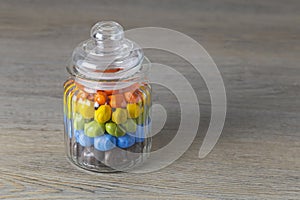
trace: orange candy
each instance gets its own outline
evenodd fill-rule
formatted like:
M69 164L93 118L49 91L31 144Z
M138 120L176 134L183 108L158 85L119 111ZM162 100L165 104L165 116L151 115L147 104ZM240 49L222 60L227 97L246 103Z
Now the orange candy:
M125 92L124 94L125 98L128 103L137 103L142 100L141 99L141 98L139 94L138 95L138 91L133 91L135 92L129 91L131 92Z
M126 102L123 95L121 94L116 94L108 96L109 100L110 99L109 103L112 108L125 107L126 107Z
M117 93L116 90L105 90L105 93L108 95L116 94Z
M96 102L100 105L102 105L106 103L107 98L107 94L105 92L97 91L97 93L96 93L94 98L95 102Z

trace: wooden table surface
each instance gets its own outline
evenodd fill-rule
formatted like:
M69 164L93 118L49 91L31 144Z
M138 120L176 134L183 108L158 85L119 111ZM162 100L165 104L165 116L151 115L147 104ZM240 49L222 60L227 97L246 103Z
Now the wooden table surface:
M102 199L107 198L122 199L300 199L300 53L300 2L296 0L250 1L229 0L195 1L166 0L162 1L119 1L111 0L107 1L27 0L23 1L9 0L0 0L0 128L0 199ZM228 108L226 120L222 135L212 152L204 159L197 158L199 148L208 126L210 115L210 104L208 92L201 77L194 75L193 70L187 70L185 61L172 55L149 50L145 52L152 60L173 66L184 74L194 87L199 99L201 111L201 120L196 140L185 154L171 165L156 172L145 174L120 173L112 174L91 174L77 169L67 161L64 151L63 140L62 107L62 85L67 76L65 65L74 47L80 42L88 38L91 25L100 20L117 20L127 29L149 26L170 28L187 34L202 44L216 62L224 80L228 102ZM154 140L154 147L169 141L166 133L163 140ZM157 89L153 96L162 95L163 89ZM168 102L168 98L163 98L159 101ZM172 130L172 123L167 126Z

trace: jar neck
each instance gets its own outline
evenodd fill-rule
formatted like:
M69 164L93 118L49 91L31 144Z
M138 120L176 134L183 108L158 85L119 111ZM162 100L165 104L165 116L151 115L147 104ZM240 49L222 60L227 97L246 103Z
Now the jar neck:
M130 86L133 84L141 82L149 82L148 78L149 72L151 65L150 61L145 57L142 63L135 70L136 72L132 75L127 77L126 73L125 73L117 79L109 79L111 80L103 79L92 79L88 77L86 77L79 73L74 73L74 71L69 71L70 68L68 66L67 68L69 72L75 81L75 83L80 85L82 86L91 92L94 92L98 90L117 90L125 88ZM76 69L75 65L74 67L73 65L72 70Z

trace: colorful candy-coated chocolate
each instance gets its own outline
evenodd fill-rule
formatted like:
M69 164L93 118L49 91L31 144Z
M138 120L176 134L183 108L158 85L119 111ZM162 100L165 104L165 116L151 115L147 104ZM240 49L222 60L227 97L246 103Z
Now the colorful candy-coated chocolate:
M109 100L109 103L112 108L117 108L126 107L126 101L123 95L124 94L115 94L108 96Z
M104 159L105 151L100 151L95 148L94 151L94 155L97 160L103 162Z
M66 115L64 115L64 130L67 135L68 129L67 123L69 122L67 122L68 120Z
M135 143L135 138L132 136L128 134L124 134L126 135L117 138L117 146L121 148L127 148L131 146Z
M145 139L145 127L140 125L137 125L137 128L135 137L135 141L138 142L143 142Z
M66 136L71 138L67 141L70 142L70 154L73 160L84 168L95 169L102 167L105 165L119 169L133 164L139 162L148 140L145 140L149 133L151 125L151 121L149 117L149 106L151 102L149 87L140 87L142 83L136 83L134 88L130 87L113 91L95 90L85 91L84 85L81 89L75 85L68 87L64 99L64 119Z
M75 141L78 142L79 142L79 136L80 134L84 134L84 130L76 130L75 128L74 133Z
M95 115L94 117L96 121L100 123L104 123L108 121L109 119L110 121L112 111L110 106L108 105L102 105L95 111Z
M151 127L151 121L150 117L147 117L146 121L141 125L137 125L137 129L135 134L136 136L136 142L142 142L147 138L150 133Z
M84 128L85 121L82 115L78 113L75 113L74 118L74 129L79 130L83 130Z
M112 149L116 147L116 138L113 136L108 134L104 134L104 135L96 137L95 137L94 141L94 145L95 149L99 150L100 151L107 151Z
M141 102L141 99L140 94L139 96L137 89L136 91L132 91L126 92L124 94L125 98L128 103L136 103Z
M78 142L81 146L88 147L93 145L94 143L94 139L93 137L89 137L86 135L85 135L83 131L80 131L78 137Z
M84 147L79 144L80 143L74 142L73 145L73 155L75 158L80 157L81 154L84 149Z
M126 151L119 148L115 148L111 150L105 152L104 163L106 165L113 168L116 167L124 166L130 162L127 158L127 153Z
M69 138L72 138L72 120L71 119L67 119L67 131Z
M117 125L116 124L112 122L109 122L105 124L106 132L113 136L118 137L125 135L126 131L121 126Z
M96 95L95 93L95 97L94 101L98 103L100 105L102 105L106 103L107 99L107 94L106 93L101 91L97 91Z
M104 124L99 124L99 123L95 121L92 121L84 125L84 131L85 135L87 135L89 137L94 137L98 136L103 135L105 131L105 127Z
M93 150L92 151L91 147L87 147L82 151L81 156L82 164L85 165L94 167L95 166L99 166L101 163L95 158Z
M128 117L131 118L137 118L142 112L142 110L138 104L135 103L131 104L133 103L129 103L128 105L127 103L127 107Z
M94 104L94 109L97 110L100 106L100 104L96 102Z
M136 131L137 126L136 121L135 119L126 119L128 120L124 123L120 125L125 129L127 133L135 133Z
M117 124L121 124L126 122L127 118L127 113L126 109L120 108L116 108L116 109L112 114L112 121L116 123Z
M143 149L143 144L141 143L135 143L134 145L126 149L127 151L127 158L130 160L135 160L139 158L141 155L142 157Z
M80 114L86 119L89 119L94 117L94 103L86 99L86 100L79 99L79 101L77 103L77 109Z

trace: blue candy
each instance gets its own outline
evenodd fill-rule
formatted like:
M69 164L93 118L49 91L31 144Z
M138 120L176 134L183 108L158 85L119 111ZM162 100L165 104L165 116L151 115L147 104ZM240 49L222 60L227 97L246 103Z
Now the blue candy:
M67 128L67 116L65 114L63 118L64 118L64 126L65 130L64 128L66 134L68 129Z
M72 138L72 120L71 119L67 119L67 130L69 138Z
M94 138L94 145L95 149L99 150L100 151L107 151L113 149L115 146L116 148L116 137L112 136L113 135L107 134L106 133L102 135Z
M93 137L89 137L84 134L84 131L80 131L77 133L74 134L78 134L78 140L77 142L82 146L87 147L92 146L94 142L94 138ZM76 139L76 136L75 137Z
M150 133L152 124L150 117L146 118L148 119L146 124L144 125L137 125L137 129L134 135L135 135L136 142L142 142L147 138ZM130 135L132 135L131 132Z
M125 134L124 136L118 137L117 138L117 146L121 148L127 148L131 146L135 143L135 139L134 137L129 135L130 134Z
M75 128L74 132L74 135L76 142L79 142L79 135L84 134L84 130L77 130Z
M144 127L145 126L137 125L137 127L135 135L135 141L138 142L143 142L145 138L145 134Z

